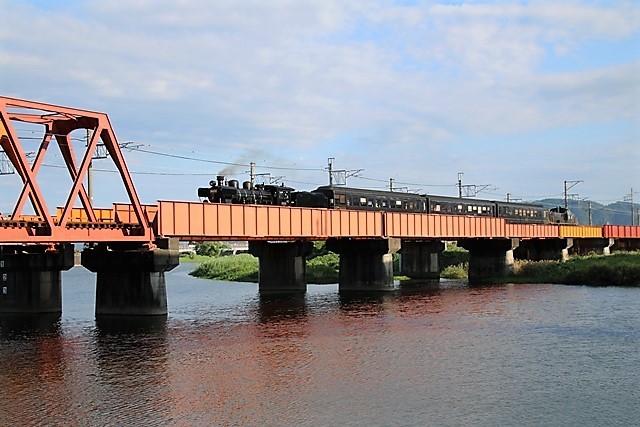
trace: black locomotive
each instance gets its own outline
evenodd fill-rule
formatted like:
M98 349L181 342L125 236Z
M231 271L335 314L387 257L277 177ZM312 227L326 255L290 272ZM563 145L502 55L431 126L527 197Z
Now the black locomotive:
M265 184L258 184L254 186L248 181L244 181L241 189L237 180L233 180L225 181L225 176L219 175L216 181L210 181L210 188L198 188L198 196L206 198L211 202L216 203L247 204L277 205L286 206L291 205L291 195L295 190L289 187Z
M548 211L544 206L537 204L493 201L487 200L441 196L352 188L340 186L321 186L312 191L296 191L291 187L261 184L252 186L250 182L244 182L241 189L235 179L225 182L223 176L218 176L217 181L210 181L210 188L198 188L198 195L213 203L256 204L338 209L409 212L421 213L477 216L505 218L508 222L542 224L577 224L577 219L571 212L563 208L554 208Z

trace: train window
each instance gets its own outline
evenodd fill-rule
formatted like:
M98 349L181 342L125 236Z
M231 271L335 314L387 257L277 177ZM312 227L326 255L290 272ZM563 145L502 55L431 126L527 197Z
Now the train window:
M373 205L373 201L371 200L367 200L367 205L368 207L372 207Z
M434 212L440 212L441 210L441 206L440 204L436 204L434 207Z
M462 211L463 210L463 206L462 205L458 205L457 208L458 211Z
M401 200L397 200L395 201L395 205L397 208L401 208L402 206L402 202Z
M366 206L367 204L367 199L365 198L360 198L360 205L362 206Z
M383 200L382 203L382 207L386 208L387 207L387 203L386 200Z

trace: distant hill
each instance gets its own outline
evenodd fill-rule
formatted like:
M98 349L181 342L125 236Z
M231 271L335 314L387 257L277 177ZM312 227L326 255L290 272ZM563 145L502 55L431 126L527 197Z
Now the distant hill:
M591 225L598 225L610 224L621 225L631 225L631 203L627 202L616 202L608 205L604 205L596 202L591 202ZM577 217L580 224L585 225L589 224L589 201L578 201L570 200L568 203L569 208ZM564 199L545 199L534 202L549 208L560 206L564 206ZM638 215L637 211L640 206L640 204L634 204L634 225L638 225Z

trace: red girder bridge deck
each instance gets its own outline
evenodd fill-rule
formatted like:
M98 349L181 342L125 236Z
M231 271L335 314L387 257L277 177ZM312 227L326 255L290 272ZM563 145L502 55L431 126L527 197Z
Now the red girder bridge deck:
M326 240L330 238L375 239L385 238L454 240L468 238L518 238L522 239L587 238L640 239L640 226L599 226L514 224L499 218L391 212L381 212L253 205L238 205L177 201L159 201L157 205L142 205L143 217L151 234L134 234L131 230L141 230L132 205L116 204L111 208L93 208L97 220L89 221L83 208L72 208L63 230L57 225L64 209L60 208L51 218L57 229L55 234L47 232L47 223L36 216L27 215L14 219L0 219L0 243L28 244L37 243L136 241L142 243L152 243L158 237L176 238L183 241L239 240Z
M323 240L330 238L373 239L386 238L456 240L465 238L640 238L640 226L610 226L540 225L507 223L504 219L467 216L349 210L339 210L253 205L238 205L172 201L158 201L157 216L153 225L158 235L192 241L217 240Z

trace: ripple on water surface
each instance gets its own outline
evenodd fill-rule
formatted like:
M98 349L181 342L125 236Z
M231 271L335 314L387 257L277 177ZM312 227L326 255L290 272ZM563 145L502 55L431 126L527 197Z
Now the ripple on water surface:
M165 318L93 320L94 276L79 268L64 274L64 313L61 319L14 321L0 318L0 382L4 398L0 402L1 424L42 425L166 424L257 425L539 425L543 424L632 425L639 419L640 367L640 291L633 289L528 285L469 288L463 283L443 281L439 287L401 289L395 292L362 296L339 295L336 285L310 286L305 296L260 298L255 284L238 284L198 280L187 275L184 265L167 275L170 314Z

